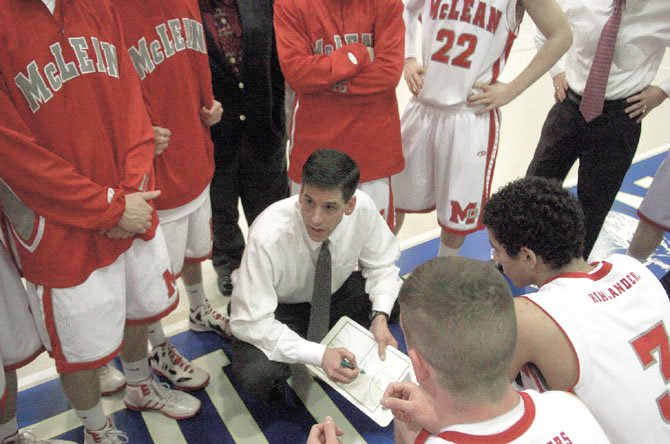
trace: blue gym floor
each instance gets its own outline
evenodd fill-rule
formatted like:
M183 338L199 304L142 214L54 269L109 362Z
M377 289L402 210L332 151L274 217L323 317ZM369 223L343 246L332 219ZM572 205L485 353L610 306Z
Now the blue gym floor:
M123 406L122 393L104 400L105 411L111 414L118 428L127 432L131 443L266 443L304 443L312 424L328 414L345 430L344 442L392 443L393 439L392 426L381 428L327 386L310 380L293 381L290 405L281 411L267 409L240 390L227 365L231 354L230 343L211 333L193 333L189 331L172 336L171 340L185 356L211 373L211 382L207 388L194 394L202 401L203 410L196 418L177 422L156 413L139 413L128 411ZM20 427L34 427L39 436L54 436L83 443L83 430L65 398L57 379L20 392L18 402ZM629 171L594 253L600 257L612 252L624 252L637 222L635 211L657 167L666 155L665 151L651 157L636 161ZM403 274L409 273L415 266L434 256L437 252L438 238L404 249L398 263ZM485 232L479 232L468 237L461 255L489 261L490 249ZM652 257L648 267L659 277L670 269L669 246L670 239L668 235ZM393 325L393 331L404 349L404 344L398 327ZM514 289L517 294L525 290Z

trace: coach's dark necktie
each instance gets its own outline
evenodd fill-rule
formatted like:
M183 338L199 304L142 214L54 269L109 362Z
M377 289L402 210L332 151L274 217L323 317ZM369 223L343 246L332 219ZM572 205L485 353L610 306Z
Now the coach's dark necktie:
M622 11L625 0L615 0L612 14L605 24L602 30L595 53L591 68L588 76L579 109L587 122L591 121L602 114L606 89L612 63L618 31L620 26Z
M307 340L314 342L320 342L325 336L329 328L331 295L331 276L332 272L331 263L331 257L329 249L329 241L325 240L322 244L316 264L315 271L309 323L307 334Z

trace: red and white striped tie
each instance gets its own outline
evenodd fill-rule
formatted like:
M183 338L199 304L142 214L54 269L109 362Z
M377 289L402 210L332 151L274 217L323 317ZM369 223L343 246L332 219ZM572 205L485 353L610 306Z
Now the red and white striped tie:
M612 14L604 26L601 33L595 53L592 65L586 83L579 109L587 122L591 121L602 114L604 103L604 98L613 58L616 40L621 21L622 7L626 0L615 0Z

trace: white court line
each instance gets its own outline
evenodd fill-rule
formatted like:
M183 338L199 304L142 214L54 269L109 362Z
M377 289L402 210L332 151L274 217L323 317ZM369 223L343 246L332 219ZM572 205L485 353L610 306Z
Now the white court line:
M217 350L193 361L197 365L206 371L211 375L210 382L206 389L208 396L235 442L260 444L269 442L253 418L251 414L233 386L226 374L222 371L222 367L231 363L222 350ZM170 441L156 441L160 442L172 442Z
M365 444L366 442L323 389L309 374L304 366L300 365L291 365L292 375L288 382L299 397L307 409L317 422L322 422L325 416L331 416L337 426L344 430L343 442L355 444Z
M169 418L157 411L148 411L141 413L143 419L153 443L188 444L182 433L177 421Z

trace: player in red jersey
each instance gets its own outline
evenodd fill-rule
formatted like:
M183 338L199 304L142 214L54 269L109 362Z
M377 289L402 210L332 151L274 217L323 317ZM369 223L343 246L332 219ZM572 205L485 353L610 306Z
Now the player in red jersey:
M278 0L275 4L274 22L279 60L287 83L296 92L289 132L290 164L288 174L292 182L291 193L298 194L303 165L309 156L318 149L326 147L335 148L348 154L359 166L361 173L360 189L370 195L391 228L395 225L393 200L390 177L404 168L400 136L400 127L395 89L399 81L402 68L404 27L402 19L402 4L400 0L333 1L327 0Z
M125 49L118 16L110 3L87 0L39 1L5 0L0 9L0 40L7 43L0 48L0 144L3 160L0 164L0 177L10 191L0 195L4 210L10 222L10 243L26 280L31 309L42 341L54 358L65 392L85 428L85 442L118 442L119 432L104 415L100 398L98 368L120 353L128 379L144 381L126 389L126 406L137 411L156 407L172 418L185 418L198 414L200 401L166 389L153 381L146 355L146 325L167 315L177 304L178 296L165 242L151 202L161 193L153 190L154 137L136 72Z

